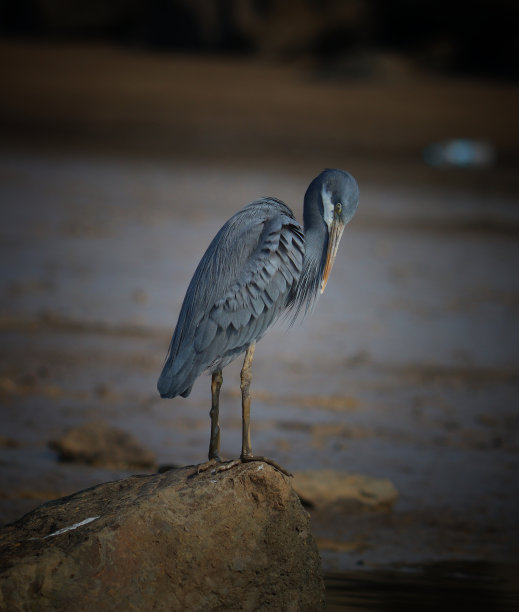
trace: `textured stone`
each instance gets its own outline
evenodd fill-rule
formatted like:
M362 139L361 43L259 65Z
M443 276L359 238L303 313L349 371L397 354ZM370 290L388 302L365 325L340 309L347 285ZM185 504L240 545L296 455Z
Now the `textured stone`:
M43 505L2 530L0 537L0 609L83 610L89 609L116 610L320 610L325 605L319 554L309 526L309 518L287 478L264 463L248 463L224 472L197 474L195 467L182 468L151 476L142 476L100 485Z

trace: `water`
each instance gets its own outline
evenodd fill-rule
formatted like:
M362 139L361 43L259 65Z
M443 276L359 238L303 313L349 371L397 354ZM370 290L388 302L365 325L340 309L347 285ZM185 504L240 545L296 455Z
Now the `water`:
M519 391L518 356L518 245L507 233L461 230L470 220L486 218L490 211L505 222L515 207L484 192L470 195L403 188L382 189L365 181L358 214L345 233L329 285L313 316L289 330L277 328L258 344L254 365L252 419L253 450L273 458L293 472L319 468L391 479L400 494L392 513L359 523L350 514L314 515L316 537L344 544L360 538L370 554L361 551L367 566L452 557L510 562L518 552L518 421L514 403ZM0 499L0 521L9 522L40 503L115 476L59 464L46 445L65 429L97 418L128 430L157 455L158 463L184 465L202 461L207 454L209 379L201 376L189 398L167 402L157 397L156 383L184 292L203 251L224 220L246 201L265 193L282 196L301 215L300 201L310 177L276 171L227 168L220 165L182 165L167 159L147 160L83 155L1 154L0 200L6 203L0 235L0 250L7 264L0 272L1 356L0 489L10 492ZM222 454L230 459L240 451L239 361L225 369L221 411ZM335 551L323 551L327 569L341 572L355 566L358 556L352 562Z
M361 610L376 612L416 612L438 611L442 609L464 609L473 612L511 612L519 609L519 567L515 566L498 565L481 562L445 562L421 566L406 567L399 570L355 571L338 574L325 574L325 581L327 596L327 608L328 612Z

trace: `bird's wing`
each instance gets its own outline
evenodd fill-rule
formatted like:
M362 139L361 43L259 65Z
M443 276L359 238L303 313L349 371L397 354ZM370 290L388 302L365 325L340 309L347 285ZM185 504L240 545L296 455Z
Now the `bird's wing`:
M205 370L223 368L253 342L260 339L268 328L280 315L292 300L292 291L301 272L304 252L304 242L302 229L285 205L272 198L249 204L230 219L221 229L202 258L188 289L159 384L159 390L169 396L188 393L196 377Z
M289 304L291 293L301 272L304 252L303 237L299 227L287 218L277 217L264 223L257 249L250 255L236 281L221 298L217 300L197 328L194 339L195 350L199 353L206 352L213 357L210 363L241 352L251 343L261 338L272 323L276 320Z

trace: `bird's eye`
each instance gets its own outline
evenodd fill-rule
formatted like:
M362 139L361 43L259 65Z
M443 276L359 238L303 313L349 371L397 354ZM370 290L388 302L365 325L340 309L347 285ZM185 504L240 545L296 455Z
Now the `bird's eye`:
M340 214L342 210L342 204L339 202L335 204L335 210L336 214Z

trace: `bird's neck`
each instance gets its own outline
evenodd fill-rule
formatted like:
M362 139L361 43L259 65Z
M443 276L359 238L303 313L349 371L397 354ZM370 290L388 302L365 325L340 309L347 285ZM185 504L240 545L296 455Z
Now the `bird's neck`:
M315 293L319 291L324 271L328 241L328 233L326 225L323 218L323 212L318 204L322 201L318 186L314 181L307 190L304 200L303 216L305 240L305 255L303 265L303 270L316 286Z
M305 249L302 269L294 295L294 319L302 311L306 313L310 310L319 294L324 271L328 241L328 232L319 210L315 204L315 199L309 197L306 193L304 211L304 241Z
M325 225L320 217L318 223L307 226L305 223L305 253L303 263L303 273L308 279L312 279L312 294L311 298L315 297L319 292L324 272L328 242L328 233Z

